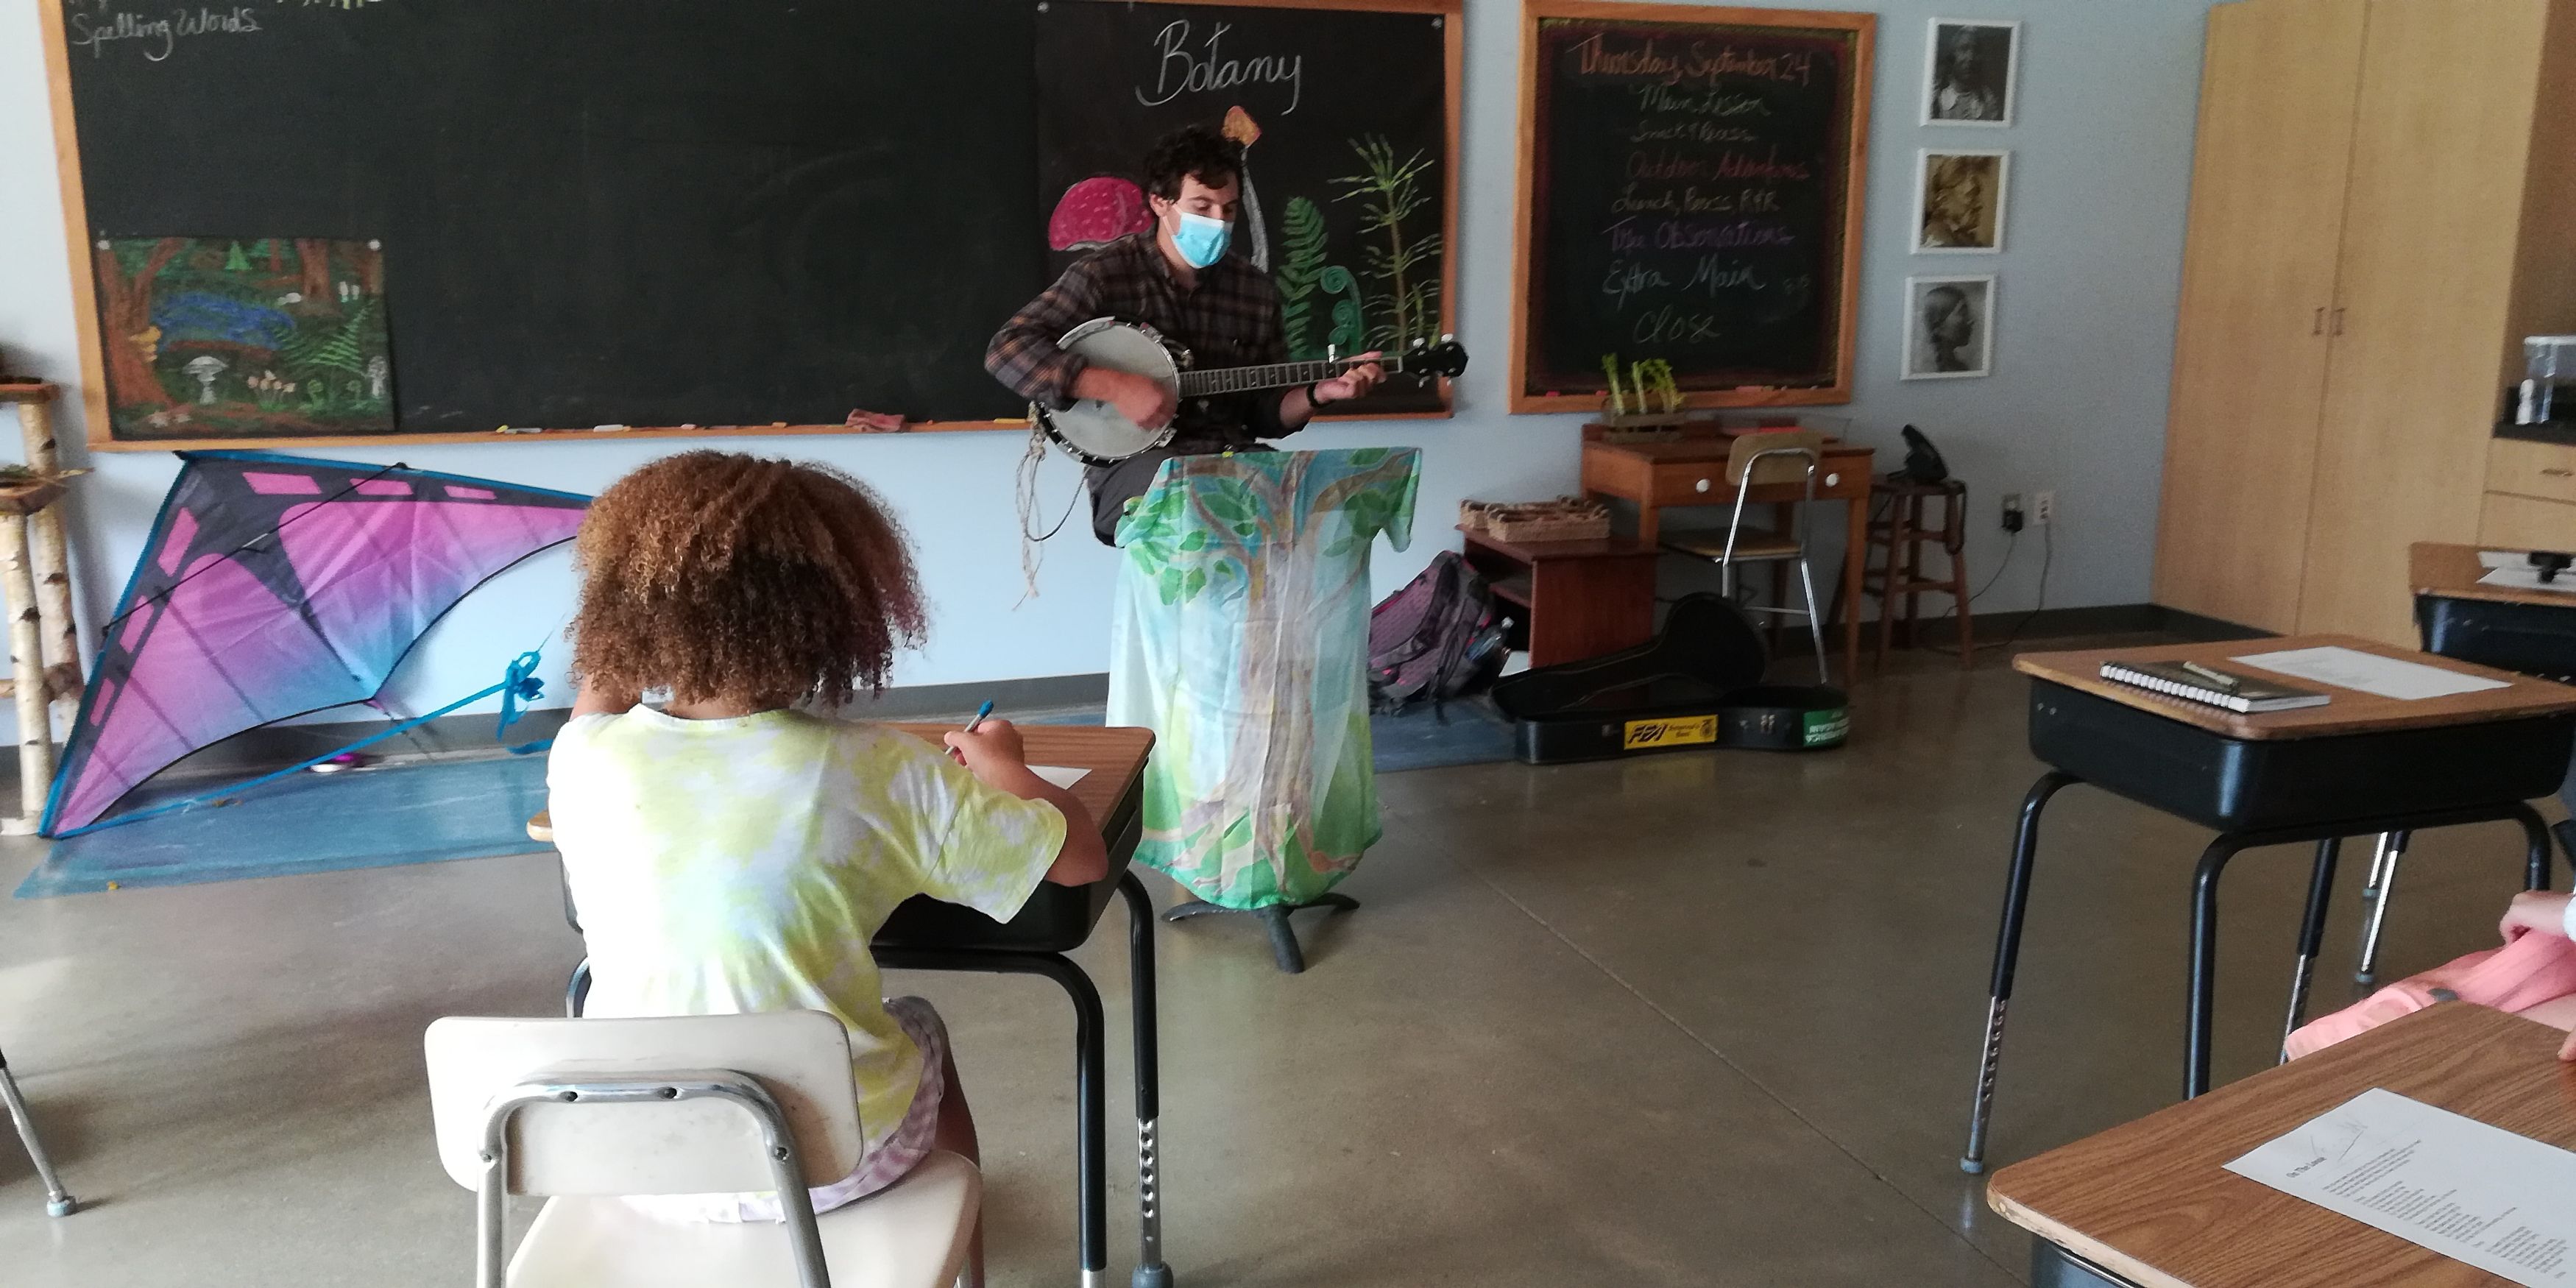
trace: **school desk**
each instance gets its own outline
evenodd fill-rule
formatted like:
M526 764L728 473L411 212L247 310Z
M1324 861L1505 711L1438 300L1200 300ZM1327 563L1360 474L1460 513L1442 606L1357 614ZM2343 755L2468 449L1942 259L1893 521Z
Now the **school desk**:
M2527 888L2546 888L2552 839L2527 800L2556 791L2576 740L2576 688L2343 636L2323 636L2023 654L2013 666L2032 678L2028 732L2032 753L2049 766L2023 799L2011 854L1963 1170L1980 1173L2042 814L2052 795L2070 784L2087 783L2218 831L2199 859L2193 880L2183 1097L2208 1090L2220 880L2229 861L2242 850L2299 842L2317 842L2289 1023L2298 1023L2323 928L2341 838L2509 820L2525 830ZM2235 656L2333 645L2498 680L2503 687L2444 697L2404 701L2284 676L2284 681L2329 693L2328 705L2249 716L2101 679L2104 661L2189 661L2226 668Z
M1638 506L1638 540L1651 550L1658 541L1664 508L1733 505L1737 490L1725 477L1734 437L1712 428L1687 427L1678 438L1662 441L1615 441L1603 425L1584 428L1579 472L1585 496L1626 500ZM1842 604L1844 677L1856 677L1860 645L1860 603L1868 550L1867 527L1874 449L1830 441L1822 451L1815 482L1817 500L1847 502ZM1806 497L1802 484L1756 485L1747 501L1773 504L1779 532L1793 531L1790 509Z
M2034 1233L2033 1285L2100 1283L2155 1288L2468 1288L2509 1282L2225 1169L2223 1165L2373 1088L2382 1088L2557 1147L2576 1149L2576 1070L2555 1059L2565 1035L2551 1027L2456 1001L2418 1012L2302 1059L2252 1076L2205 1096L1999 1170L1987 1188L1987 1202L1998 1214Z
M1083 1288L1105 1284L1107 1235L1104 1012L1092 979L1066 954L1086 941L1114 897L1127 902L1139 1153L1140 1257L1132 1288L1168 1288L1173 1278L1161 1254L1158 1136L1158 1052L1151 903L1141 882L1127 869L1141 835L1142 772L1154 738L1144 729L1030 725L1019 728L1030 763L1090 770L1071 790L1099 823L1109 846L1111 876L1077 889L1042 883L1018 916L1001 924L973 910L917 897L900 906L870 944L873 957L884 968L1040 975L1064 988L1075 1008L1077 1147L1080 1270ZM893 727L935 743L954 726L902 723ZM550 818L540 813L527 826L532 839L551 844Z
M2410 584L2414 593L2418 623L2426 651L2513 671L2564 681L2576 676L2576 568L2559 574L2555 582L2567 590L2531 589L2484 584L2480 554L2494 546L2417 543L2410 548Z

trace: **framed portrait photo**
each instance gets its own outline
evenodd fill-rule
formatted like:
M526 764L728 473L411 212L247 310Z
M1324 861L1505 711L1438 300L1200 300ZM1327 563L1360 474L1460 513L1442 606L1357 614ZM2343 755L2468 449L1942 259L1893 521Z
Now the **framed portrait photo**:
M2010 161L2009 151L1938 149L1921 149L1918 154L1915 238L1912 249L1917 253L1996 253L2002 248Z
M2020 23L2016 21L1948 19L1930 19L1922 124L2005 128L2013 123Z
M1920 276L1907 279L1902 379L1911 380L1981 377L1991 374L1996 276L1990 274L1970 276Z

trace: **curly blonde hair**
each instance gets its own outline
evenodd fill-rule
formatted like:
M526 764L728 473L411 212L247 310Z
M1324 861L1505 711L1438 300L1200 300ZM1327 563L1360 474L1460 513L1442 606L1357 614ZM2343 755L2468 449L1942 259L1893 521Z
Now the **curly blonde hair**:
M619 694L666 688L676 702L741 701L777 708L809 701L835 707L866 691L882 692L896 649L920 644L926 616L905 534L873 494L855 479L824 466L700 449L656 461L619 480L592 504L578 533L574 554L583 579L573 638L573 668L585 684Z

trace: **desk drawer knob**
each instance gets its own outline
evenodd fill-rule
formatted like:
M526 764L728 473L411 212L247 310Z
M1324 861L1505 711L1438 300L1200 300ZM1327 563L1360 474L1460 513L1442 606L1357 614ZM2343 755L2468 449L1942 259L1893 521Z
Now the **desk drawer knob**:
M1712 486L1711 479L1703 478L1696 481L1695 486L1695 491L1699 493L1706 493L1710 491Z
M1839 473L1831 473L1826 475L1823 481L1825 487L1830 488L1839 485Z

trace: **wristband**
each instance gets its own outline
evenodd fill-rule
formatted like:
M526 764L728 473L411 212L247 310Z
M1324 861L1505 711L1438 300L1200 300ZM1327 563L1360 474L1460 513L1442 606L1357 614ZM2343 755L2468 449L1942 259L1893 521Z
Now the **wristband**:
M1324 399L1319 395L1321 381L1308 385L1304 391L1309 401L1310 409L1318 409L1329 404L1328 400Z

